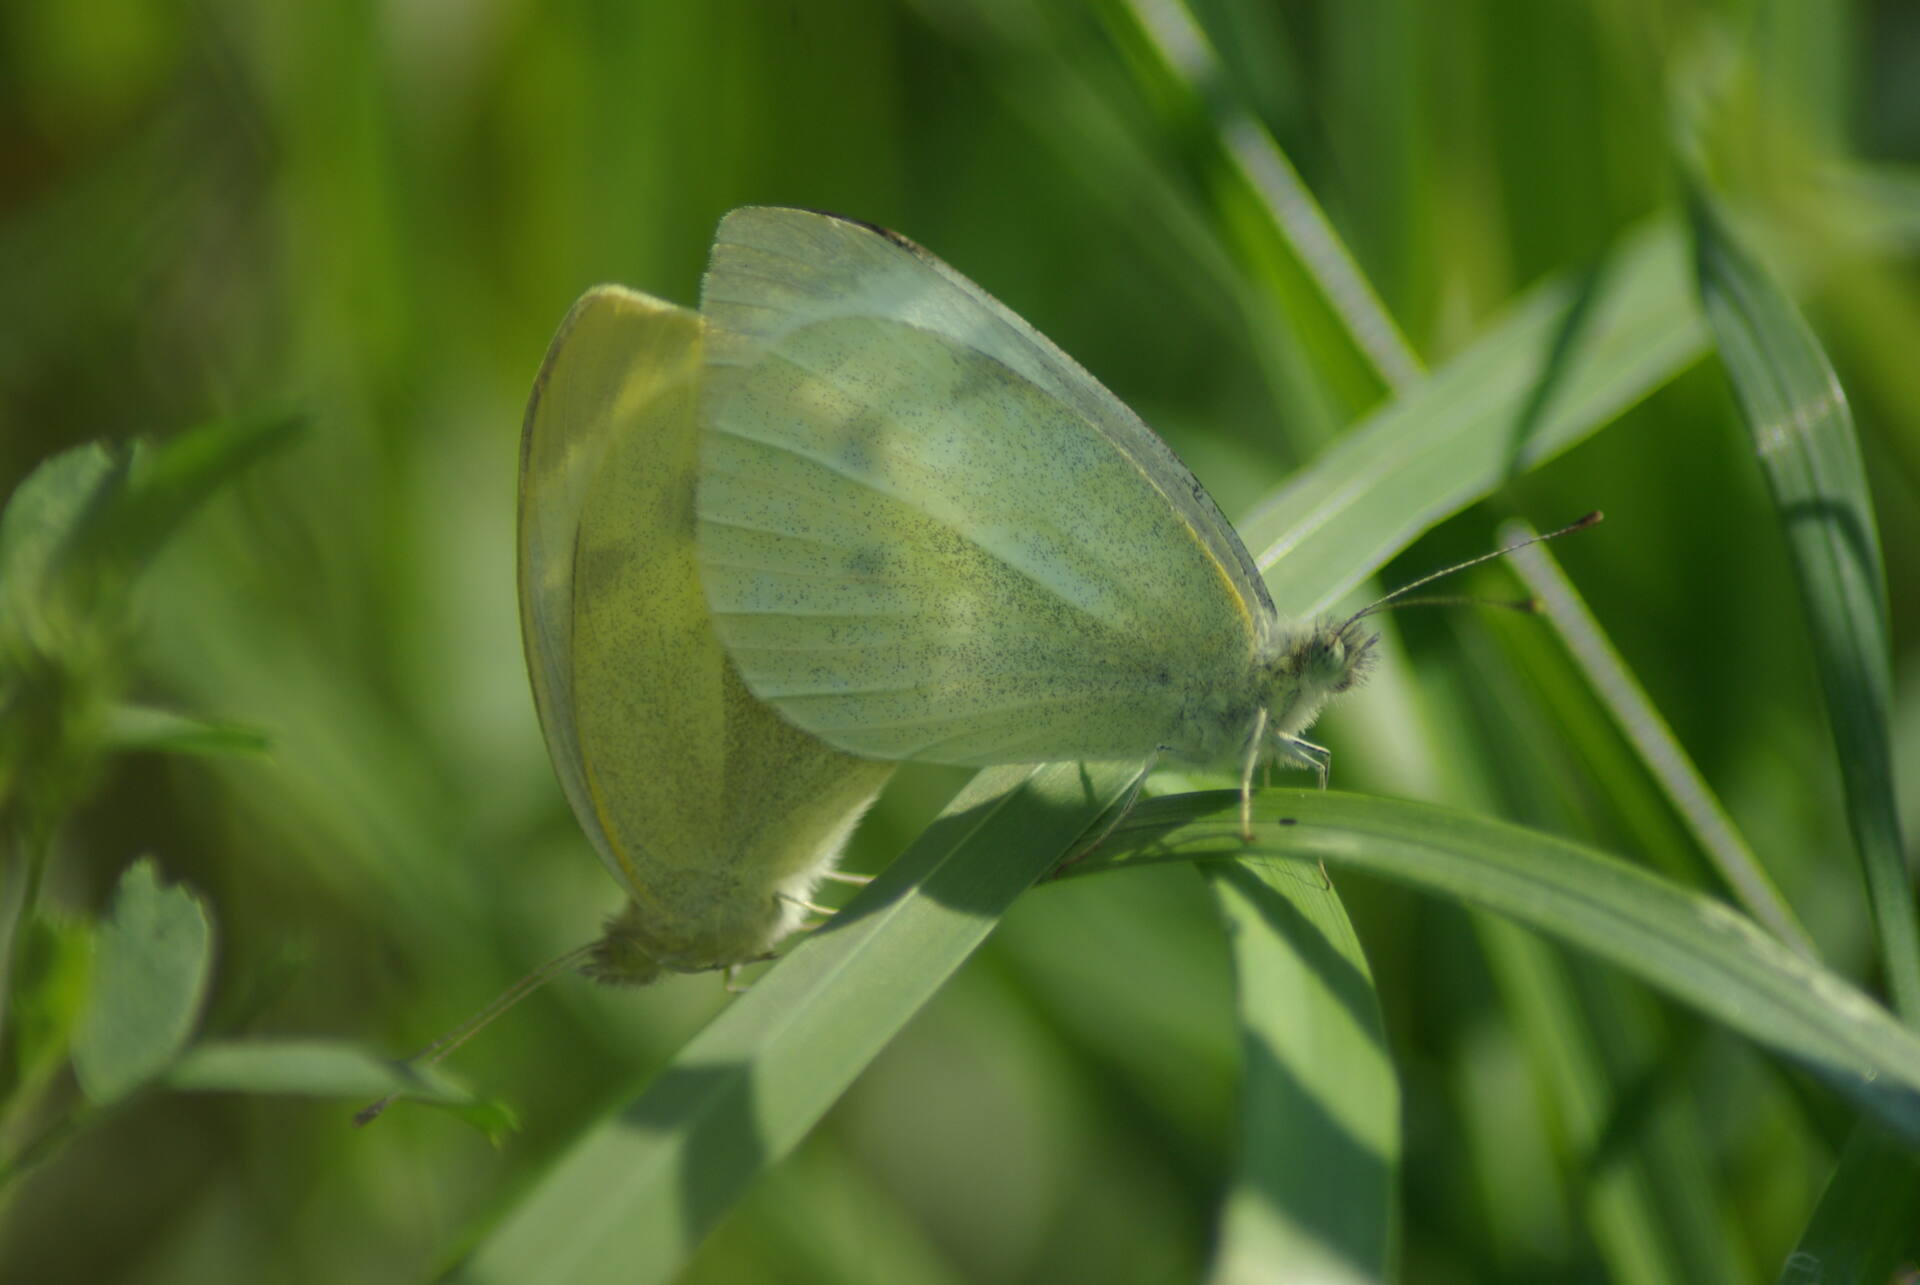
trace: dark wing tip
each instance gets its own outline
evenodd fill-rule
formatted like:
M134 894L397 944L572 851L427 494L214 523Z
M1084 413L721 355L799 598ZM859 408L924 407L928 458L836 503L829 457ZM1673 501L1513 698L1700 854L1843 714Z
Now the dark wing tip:
M751 206L728 212L728 217L745 209L757 209L800 213L820 217L863 230L917 255L928 255L928 251L906 236L878 223L826 209L797 205L768 205L755 207Z

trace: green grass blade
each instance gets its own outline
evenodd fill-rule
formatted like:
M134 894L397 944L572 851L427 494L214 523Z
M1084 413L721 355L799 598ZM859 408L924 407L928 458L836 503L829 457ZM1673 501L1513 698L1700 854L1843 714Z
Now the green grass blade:
M1138 861L1276 855L1343 865L1501 914L1610 963L1803 1067L1920 1147L1920 1037L1843 979L1798 955L1725 904L1677 887L1629 864L1577 844L1488 818L1408 802L1314 791L1266 790L1256 798L1257 839L1249 846L1238 837L1236 794L1191 794L1144 803L1075 874Z
M1895 256L1909 254L1920 247L1920 168L1890 164L1877 164L1869 166L1838 165L1827 178L1835 204L1850 220L1857 236Z
M1334 389L1334 381L1308 359L1305 337L1296 341L1293 326L1322 324L1329 314L1313 308L1311 291L1302 297L1308 311L1290 315L1278 302L1267 268L1251 268L1239 249L1224 244L1214 196L1193 181L1222 150L1212 130L1182 118L1178 94L1157 94L1138 57L1125 64L1096 11L1081 6L1031 3L1027 0L960 0L940 7L953 36L976 46L998 73L1001 95L1008 106L1082 183L1085 201L1108 204L1109 213L1136 231L1140 254L1158 261L1169 282L1190 294L1192 306L1234 331L1245 332L1250 357L1259 364L1277 413L1275 425L1291 444L1324 442L1354 411ZM1378 399L1378 382L1366 375L1365 362L1349 356L1344 365L1363 405ZM1320 343L1350 349L1335 326ZM1266 227L1266 215L1252 212L1254 226ZM1108 26L1127 19L1107 15Z
M479 1098L466 1086L437 1067L401 1064L342 1041L253 1037L201 1041L185 1052L164 1075L164 1086L182 1092L214 1092L335 1098L358 1105L391 1095L449 1110L496 1140L518 1128L516 1113L504 1103Z
M1857 1124L1803 1235L1778 1276L1779 1285L1851 1285L1855 1282L1891 1282L1903 1259L1920 1251L1920 1157L1868 1120Z
M1815 954L1812 940L1726 811L1547 548L1534 544L1511 555L1511 565L1550 622L1589 687L1608 712L1697 844L1743 909L1784 941L1809 957ZM1531 527L1517 523L1502 529L1501 542L1515 542L1535 534Z
M1211 1274L1218 1281L1258 1280L1276 1267L1326 1280L1384 1280L1387 1273L1398 1162L1398 1087L1385 1048L1365 960L1336 895L1263 882L1257 874L1238 869L1210 880L1232 932L1241 1061L1239 1155ZM1421 365L1285 154L1253 113L1228 88L1229 77L1192 14L1176 3L1108 5L1098 10L1144 92L1179 139L1217 226L1250 284L1308 353L1314 374L1349 415L1420 379Z
M1554 1141L1569 1188L1564 1200L1580 1209L1596 1251L1618 1280L1735 1284L1751 1277L1715 1184L1719 1167L1696 1095L1673 1091L1698 1028L1674 1021L1644 988L1628 978L1566 955L1536 935L1482 911L1469 917L1542 1101L1543 1129ZM1553 833L1625 835L1618 849L1669 856L1689 885L1707 872L1668 807L1572 666L1538 622L1505 612L1454 621L1473 678L1471 699L1451 711L1479 748L1470 757L1496 778L1447 796ZM1596 780L1613 783L1600 798L1591 786Z
M264 731L231 723L198 718L170 710L125 701L108 710L104 735L110 749L121 752L173 753L218 756L244 756L265 754L270 748L270 741Z
M936 823L826 927L802 944L686 1046L641 1095L577 1143L450 1276L461 1282L518 1282L537 1279L625 1283L669 1280L756 1175L788 1153L874 1057L991 931L999 916L1124 789L1133 776L1126 766L1057 764L1041 768L1001 768L980 773Z
M1203 172L1198 185L1215 204L1215 222L1248 272L1278 304L1310 354L1312 365L1348 412L1366 409L1390 389L1404 389L1420 380L1422 365L1292 164L1257 117L1231 91L1231 79L1204 32L1181 0L1131 1L1099 10L1143 86L1173 119L1192 123L1186 138Z
M1342 439L1242 527L1252 546L1293 550L1283 559L1262 558L1281 608L1303 614L1352 586L1423 528L1596 428L1696 357L1703 347L1674 230L1663 225L1630 244L1613 269L1538 290L1487 338ZM1223 1264L1263 1244L1258 1225L1236 1217L1230 1204ZM1243 1040L1252 1042L1268 1017L1246 1001L1243 978L1241 1017ZM1365 1210L1392 1194L1391 1170L1354 1207ZM1262 1093L1259 1064L1249 1058L1243 1093ZM1270 1147L1272 1137L1249 1134L1240 1143L1250 1153ZM1241 1173L1235 1195L1260 1182L1259 1174ZM1384 1232L1371 1251L1376 1262L1387 1253Z
M1311 867L1258 863L1219 863L1205 868L1227 919L1236 977L1242 1063L1236 1169L1223 1211L1220 1246L1209 1278L1218 1283L1263 1281L1283 1267L1289 1278L1331 1282L1388 1281L1399 1157L1399 1093L1370 972L1343 905Z
M1594 268L1537 286L1478 340L1401 398L1381 408L1345 435L1238 525L1283 612L1301 616L1326 607L1428 527L1583 439L1698 359L1705 350L1705 335L1691 291L1678 227L1665 220L1640 229Z
M258 415L205 422L156 443L138 443L132 454L127 480L97 532L90 533L93 550L130 567L140 569L215 492L258 461L287 446L305 430L307 420L297 415Z
M1646 1156L1633 1154L1595 1162L1619 1095L1608 1065L1608 1046L1622 1035L1614 1013L1590 1013L1575 983L1570 963L1536 936L1492 915L1475 915L1475 927L1489 969L1516 1032L1528 1049L1530 1065L1549 1108L1546 1112L1564 1167L1584 1180L1572 1183L1598 1257L1616 1280L1679 1285L1686 1281L1665 1231L1655 1176Z
M1778 509L1797 576L1835 741L1849 819L1865 878L1894 1006L1910 1023L1920 1024L1920 934L1893 794L1889 705L1892 688L1885 573L1865 472L1846 399L1820 345L1785 294L1735 240L1707 193L1695 189L1690 203L1703 305Z

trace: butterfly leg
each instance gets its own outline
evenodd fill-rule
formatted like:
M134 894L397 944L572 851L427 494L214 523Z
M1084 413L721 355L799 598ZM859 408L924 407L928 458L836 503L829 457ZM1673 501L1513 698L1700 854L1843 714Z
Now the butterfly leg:
M1263 707L1257 711L1253 727L1248 739L1243 759L1240 792L1240 829L1243 842L1252 842L1254 838L1251 810L1251 794L1253 777L1260 762L1268 721L1268 711Z
M836 913L834 909L805 899L792 896L783 892L778 892L774 895L779 899L798 906L807 911L830 918Z
M1299 737L1275 733L1279 754L1288 760L1313 769L1317 774L1319 788L1323 790L1328 787L1330 752L1327 748ZM1331 889L1331 881L1323 860L1318 863L1324 888Z
M739 983L738 978L747 966L756 963L769 963L777 961L779 957L776 953L768 952L719 967L723 973L724 989L730 994L742 994L751 989L751 985Z
M846 873L837 871L828 871L819 876L823 879L851 885L864 887L873 881L873 876Z
M1325 747L1296 736L1284 734L1275 734L1280 756L1293 763L1312 769L1316 774L1319 788L1326 789L1329 781L1330 751Z
M782 892L775 892L776 900L784 901L799 907L806 912L821 916L819 919L794 924L793 932L811 932L823 926L833 918L836 912L833 908Z
M1064 873L1099 847L1113 832L1136 804L1144 784L1156 765L1160 752L1156 750L1147 759L1120 799L1108 812L1109 820L1092 840L1081 845L1061 861L1044 879L1048 881L1060 878Z

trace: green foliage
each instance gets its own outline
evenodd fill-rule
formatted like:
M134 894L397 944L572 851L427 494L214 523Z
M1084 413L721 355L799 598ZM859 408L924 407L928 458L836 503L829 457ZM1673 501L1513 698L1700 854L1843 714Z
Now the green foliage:
M1234 1181L1221 1211L1221 1242L1210 1277L1220 1282L1262 1280L1280 1263L1305 1276L1328 1281L1384 1279L1392 1260L1397 1167L1400 1159L1400 1095L1361 943L1333 887L1308 875L1306 866L1243 859L1235 851L1228 860L1203 867L1214 883L1232 950L1240 1018L1240 1096ZM1109 851L1120 853L1126 836L1116 835Z
M770 1161L784 1155L984 938L1007 907L1123 792L1132 775L1116 765L1084 771L1065 765L983 771L899 859L812 941L701 1032L643 1093L569 1152L452 1278L475 1282L513 1282L550 1273L580 1281L670 1280L744 1188Z
M44 843L48 829L89 791L103 755L127 743L186 746L216 753L256 742L233 729L196 728L184 716L116 707L124 685L134 584L155 553L221 482L288 437L297 420L216 422L182 434L158 448L136 442L122 452L97 444L77 447L43 463L12 492L0 520L0 728L0 820L30 852Z
M196 1025L212 965L211 929L203 906L183 888L163 889L152 861L138 861L120 881L112 908L97 933L95 973L88 1010L73 1045L74 1073L84 1096L94 1105L108 1105L160 1074L175 1060Z
M1896 1005L1909 1021L1920 1022L1920 930L1916 930L1912 873L1908 869L1893 792L1889 716L1892 683L1884 564L1862 457L1844 392L1817 341L1784 294L1734 241L1709 196L1690 192L1704 301L1793 555L1830 717L1855 840L1876 912L1876 922Z
M1899 4L1585 5L934 0L716 6L496 4L481 10L215 3L14 6L0 13L0 336L0 926L8 1004L0 1031L1 1277L40 1280L531 1278L566 1252L584 1280L1272 1280L1305 1260L1352 1280L1881 1280L1914 1263L1913 1035L1870 996L1912 998L1910 842L1920 764L1920 434L1911 18ZM605 279L690 303L717 216L754 200L826 207L898 227L995 292L1143 412L1236 518L1286 612L1326 609L1486 547L1501 516L1608 521L1554 548L1587 612L1404 614L1371 685L1327 719L1336 793L1264 792L1258 852L1222 840L1218 795L1151 799L1068 879L1030 890L1118 783L1065 769L979 779L938 823L955 774L904 769L856 838L851 865L883 876L733 1002L707 977L616 993L563 979L457 1055L486 1098L369 1052L414 1049L618 908L552 779L529 700L512 595L514 443L541 351L570 300ZM194 950L166 951L193 919L221 942L200 1004ZM401 1106L359 1131L352 1110L400 1091L454 1112ZM253 412L298 404L309 433ZM1475 592L1514 596L1491 567Z

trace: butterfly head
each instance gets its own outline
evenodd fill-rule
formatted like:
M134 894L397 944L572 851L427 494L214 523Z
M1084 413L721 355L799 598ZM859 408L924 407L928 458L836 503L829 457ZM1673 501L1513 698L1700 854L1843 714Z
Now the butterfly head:
M1295 736L1311 725L1329 698L1349 690L1363 680L1372 665L1377 636L1357 618L1322 620L1303 630L1284 636L1268 665L1266 701L1270 726L1283 737Z
M1328 699L1357 685L1371 668L1378 637L1363 625L1367 617L1385 611L1413 605L1450 605L1479 600L1407 596L1438 579L1541 542L1595 525L1603 518L1597 510L1559 530L1523 539L1482 555L1440 569L1393 590L1345 619L1325 619L1298 633L1281 635L1266 664L1267 708L1271 725L1283 740L1295 736L1312 723ZM1535 610L1537 606L1530 601L1488 604Z
M1329 696L1345 692L1361 681L1373 666L1378 635L1367 629L1357 617L1339 622L1325 621L1307 634L1300 645L1299 672L1303 687L1323 692Z

